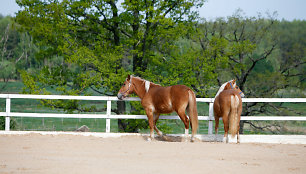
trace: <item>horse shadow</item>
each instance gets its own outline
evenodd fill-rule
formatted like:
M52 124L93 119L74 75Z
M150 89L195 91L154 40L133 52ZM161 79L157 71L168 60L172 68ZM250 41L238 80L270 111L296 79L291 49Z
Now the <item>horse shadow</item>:
M161 136L155 136L153 141L162 142L190 142L190 138L189 136L186 141L186 138L182 135L165 135ZM223 135L216 135L218 136L212 135L196 135L195 138L195 142L222 142L223 140ZM147 141L149 137L149 135L142 135L143 139Z
M184 142L185 140L185 138L181 136L165 135L161 136L155 136L153 141L164 142ZM148 141L149 135L144 135L142 136L144 140ZM190 138L187 140L190 141Z

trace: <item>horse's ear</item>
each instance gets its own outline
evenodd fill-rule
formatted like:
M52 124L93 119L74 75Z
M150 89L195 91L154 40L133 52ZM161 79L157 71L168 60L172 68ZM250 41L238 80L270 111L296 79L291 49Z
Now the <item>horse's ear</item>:
M232 82L232 84L235 84L236 83L236 79L233 79Z
M127 78L127 80L130 80L130 75L128 75Z

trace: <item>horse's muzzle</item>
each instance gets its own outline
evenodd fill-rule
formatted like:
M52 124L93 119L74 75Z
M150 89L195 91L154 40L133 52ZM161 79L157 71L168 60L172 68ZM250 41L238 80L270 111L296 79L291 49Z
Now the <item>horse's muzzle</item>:
M122 93L118 93L117 97L119 100L123 100L124 96Z
M240 94L241 98L244 98L245 97L244 93L242 93Z

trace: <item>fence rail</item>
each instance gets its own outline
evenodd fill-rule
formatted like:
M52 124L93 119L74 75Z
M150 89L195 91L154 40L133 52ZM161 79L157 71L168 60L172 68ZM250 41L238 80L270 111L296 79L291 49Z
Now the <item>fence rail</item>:
M118 101L117 97L105 96L78 96L56 95L38 95L16 94L0 94L0 98L6 98L6 112L0 112L0 116L5 116L5 130L8 131L10 130L10 117L43 117L66 118L102 118L106 119L106 132L110 132L110 119L147 119L147 115L112 115L111 110L111 101ZM107 107L106 114L68 114L44 113L29 113L11 112L11 99L48 99L55 100L53 99L74 100L86 100L107 101ZM306 116L242 116L241 120L262 120L268 121L273 120L282 121L289 120L302 121L306 121ZM306 98L243 98L241 102L292 102L297 103L306 102ZM213 112L213 106L214 98L197 98L196 101L201 102L209 103L209 116L198 116L199 120L205 120L209 122L208 127L208 134L213 134L213 123L214 119ZM160 119L181 119L177 116L160 116ZM126 101L140 101L140 99L135 97L131 97L124 100Z

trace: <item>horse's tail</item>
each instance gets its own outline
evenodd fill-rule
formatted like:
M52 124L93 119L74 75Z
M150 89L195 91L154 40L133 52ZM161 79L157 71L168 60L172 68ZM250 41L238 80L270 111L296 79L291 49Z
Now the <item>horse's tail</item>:
M197 133L198 125L198 115L197 108L196 97L193 91L191 90L189 90L188 93L189 95L188 108L187 112L188 110L189 118L191 123L192 131L192 136L193 138L196 133Z
M239 102L239 98L238 96L234 94L235 95L231 95L231 107L230 112L229 125L229 129L231 133L232 138L234 138L238 131L239 118L238 113Z

